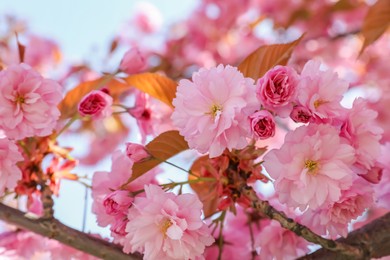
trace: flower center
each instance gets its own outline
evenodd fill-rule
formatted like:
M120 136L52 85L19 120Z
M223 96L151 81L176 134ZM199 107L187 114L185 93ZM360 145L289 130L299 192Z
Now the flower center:
M160 227L160 229L163 234L166 235L166 233L169 227L172 226L172 221L171 223L170 219L166 218L161 222Z
M324 104L330 102L325 100L319 99L314 102L314 106L316 109L320 106Z
M316 175L318 172L319 167L318 162L311 160L306 160L305 163L305 168L308 169L307 173L311 175Z
M219 116L221 114L222 110L222 106L218 105L219 104L214 104L211 108L210 114L214 117L214 118Z
M15 102L19 104L21 104L25 103L25 98L19 94L18 93L15 99Z

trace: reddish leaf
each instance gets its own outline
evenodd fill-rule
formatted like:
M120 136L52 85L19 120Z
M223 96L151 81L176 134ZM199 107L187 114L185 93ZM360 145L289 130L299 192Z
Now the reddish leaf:
M217 186L217 182L198 182L189 184L196 193L203 204L203 209L205 217L209 217L215 213L217 209L218 201ZM191 168L191 172L198 176L201 176L200 172L202 166L208 161L208 156L203 156L195 160ZM189 175L189 180L196 179L196 176Z
M134 180L161 163L183 151L189 149L187 142L184 139L179 133L178 131L168 131L163 133L156 137L156 138L146 145L147 150L152 156L148 161L139 162L134 164L132 170L132 176L126 184Z
M364 38L364 42L360 54L364 51L365 48L377 40L388 28L390 24L390 0L379 0L372 6L371 6L364 20L362 28L362 34Z
M123 79L131 86L133 86L138 89L163 102L173 108L172 101L176 93L177 83L171 79L167 77L160 75L156 73L143 73L132 75Z
M243 73L245 77L250 77L256 80L261 77L270 69L277 65L286 65L291 55L293 50L303 37L303 35L295 41L289 43L283 44L265 45L260 47L248 56L244 60L237 68Z
M16 37L18 49L20 63L23 63L24 61L25 51L26 47L20 43L17 32L16 35Z

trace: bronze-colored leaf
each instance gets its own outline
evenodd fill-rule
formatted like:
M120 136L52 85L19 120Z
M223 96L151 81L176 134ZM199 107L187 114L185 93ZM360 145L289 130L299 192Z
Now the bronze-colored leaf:
M217 182L198 182L189 184L196 193L203 204L203 208L204 214L206 218L212 216L216 212L218 203ZM198 176L201 176L201 169L207 162L209 156L203 156L195 160L191 168L191 172ZM189 175L189 181L197 178L192 175Z
M16 37L18 50L19 58L20 63L23 63L24 61L25 51L26 47L22 44L20 42L18 36L18 35L16 32Z
M123 79L130 85L142 91L172 107L172 101L176 93L177 83L171 79L167 77L160 75L156 73L140 73L142 74L137 74L129 76Z
M303 35L295 41L288 43L284 44L280 44L266 45L260 47L248 56L244 60L237 68L243 73L245 77L250 77L256 80L261 77L270 69L277 65L286 65L291 55L293 50L303 37Z
M134 164L132 170L132 176L126 184L134 180L161 163L183 151L189 149L187 142L184 139L179 133L178 131L168 131L161 134L149 143L146 146L147 151L153 156L148 160L140 162Z
M390 0L378 0L374 5L370 7L366 16L363 22L362 30L361 32L364 38L364 42L360 54L365 50L365 48L374 42L389 28L390 22Z
M93 81L84 82L80 84L68 92L65 97L61 102L58 107L61 113L61 119L65 119L74 116L77 112L77 107L82 98L87 94L93 90L99 89L105 86L109 89L110 95L114 97L122 93L129 88L127 85L118 81L114 79L112 75L107 75Z

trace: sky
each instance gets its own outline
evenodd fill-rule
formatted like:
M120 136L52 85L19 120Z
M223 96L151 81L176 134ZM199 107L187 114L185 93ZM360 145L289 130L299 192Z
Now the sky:
M69 61L78 61L86 59L91 59L95 49L107 48L107 44L118 32L131 17L137 5L146 1L134 0L66 0L62 1L44 0L0 0L0 15L11 14L27 22L28 29L33 33L53 39L59 44L63 57ZM55 216L65 224L76 229L81 229L83 225L85 187L77 183L68 181L62 181L60 193L60 197L55 199ZM163 19L163 27L186 17L197 4L198 0L152 0L148 2L156 6L161 12ZM98 228L95 222L95 218L91 213L91 201L89 193L85 231L94 233L98 232L104 235L109 235L107 229ZM97 165L98 170L110 170L110 159ZM64 137L60 141L66 144L73 145L74 140ZM93 170L89 168L78 168L82 171L92 177Z

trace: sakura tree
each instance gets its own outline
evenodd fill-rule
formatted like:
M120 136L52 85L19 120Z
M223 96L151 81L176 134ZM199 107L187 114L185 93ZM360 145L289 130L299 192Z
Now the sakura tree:
M88 64L65 64L66 70L57 76L49 72L59 61L59 48L54 41L30 33L19 20L9 18L0 41L0 218L3 222L0 237L0 258L9 259L360 259L382 258L390 255L390 160L390 116L387 105L390 99L390 69L387 58L390 53L388 28L390 23L390 0L369 1L359 0L320 1L202 0L188 19L172 25L166 33L162 45L157 47L145 44L158 33L159 19L158 10L149 5L139 11L112 41L101 71ZM99 226L109 230L109 237L73 229L61 223L53 208L54 197L62 195L61 183L63 179L81 183L91 192L93 213ZM96 164L110 157L110 170L99 169ZM93 166L90 173L80 172L78 165ZM73 154L83 147L88 151L82 156Z

